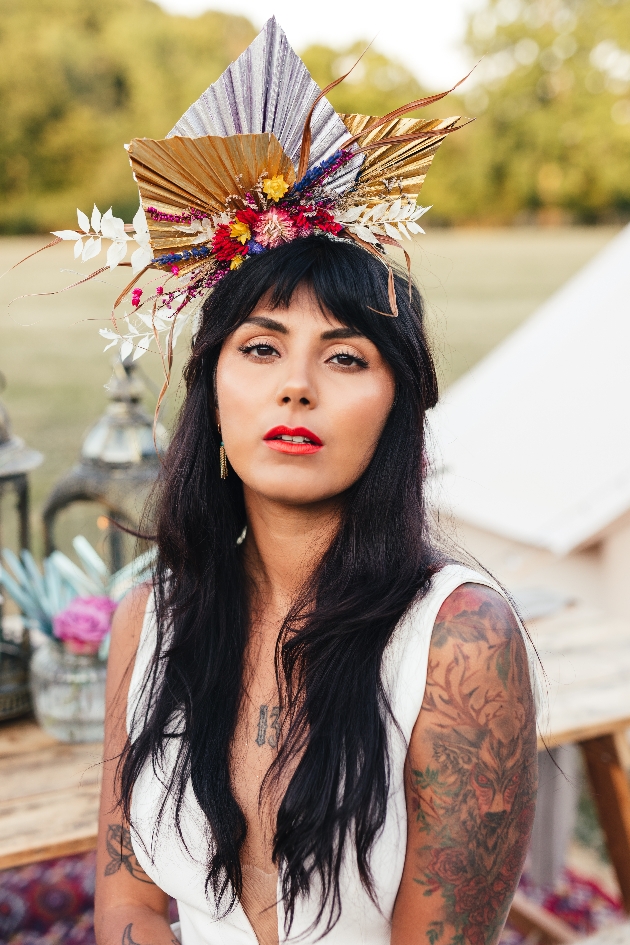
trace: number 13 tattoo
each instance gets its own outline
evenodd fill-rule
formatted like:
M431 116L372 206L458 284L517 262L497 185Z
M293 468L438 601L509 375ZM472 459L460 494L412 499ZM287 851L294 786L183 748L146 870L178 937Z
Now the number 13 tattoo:
M280 711L279 706L275 706L261 705L260 708L256 743L260 748L266 744L275 749L278 744L280 726L279 717ZM269 729L271 729L270 734L267 734Z

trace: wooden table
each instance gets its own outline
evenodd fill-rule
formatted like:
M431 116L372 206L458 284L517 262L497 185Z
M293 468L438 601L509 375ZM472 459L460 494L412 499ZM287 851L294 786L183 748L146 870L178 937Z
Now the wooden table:
M100 785L100 767L102 748L100 744L63 745L45 734L32 720L0 725L0 870L41 860L90 850L95 847Z
M625 910L630 915L630 789L627 772L630 768L630 752L625 732L630 728L630 622L605 616L590 607L568 607L554 616L529 623L529 629L544 668L548 710L539 735L539 750L567 744L578 744L582 752L608 850L618 881ZM576 940L576 933L566 924L516 895L509 919L525 933L537 930L541 943L568 942Z
M587 607L576 607L530 624L531 634L545 668L549 707L548 719L541 732L539 749L577 742L581 748L626 911L630 914L630 791L626 771L629 751L624 732L630 727L630 622L607 618ZM0 730L0 869L91 849L95 847L101 755L101 745L61 745L38 729L33 722L6 723ZM511 914L512 921L525 930L537 929L540 943L572 942L576 935L568 926L517 896Z

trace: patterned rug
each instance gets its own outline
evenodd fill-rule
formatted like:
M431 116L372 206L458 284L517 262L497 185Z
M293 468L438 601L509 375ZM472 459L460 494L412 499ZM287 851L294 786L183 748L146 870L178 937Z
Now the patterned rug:
M0 872L0 945L95 945L93 925L93 904L95 869L95 853L90 853L46 862ZM567 869L555 890L546 892L534 887L525 875L519 887L526 895L564 920L584 935L624 917L620 901L611 898L598 884ZM503 933L501 945L521 945L523 937L508 927ZM173 907L172 920L177 917Z
M526 896L563 920L581 934L585 936L604 926L620 922L626 918L620 899L612 898L597 883L578 874L571 870L566 870L554 890L546 890L536 887L525 874L521 879L520 889ZM521 945L526 938L507 924L501 939L501 945Z

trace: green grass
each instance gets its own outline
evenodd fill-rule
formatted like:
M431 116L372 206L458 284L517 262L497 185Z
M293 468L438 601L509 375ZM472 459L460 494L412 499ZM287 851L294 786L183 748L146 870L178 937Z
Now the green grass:
M44 252L8 274L0 282L0 370L8 383L3 398L12 418L14 431L45 454L45 462L32 474L34 547L41 549L39 509L56 479L76 461L83 436L107 405L105 388L112 366L96 328L107 324L112 300L129 276L129 270L120 270L66 293L9 302L21 294L47 291L65 286L81 276L59 272L64 268L80 272L83 268L72 259L72 244L65 244ZM616 231L607 228L535 229L434 231L421 238L413 251L414 273L428 300L429 323L443 386L449 383L473 365L608 242ZM0 239L0 273L44 243L41 237ZM72 534L81 530L96 538L94 510L78 509L69 515L62 532L62 548ZM148 355L140 363L158 381L161 369L156 355ZM5 521L11 516L6 506Z

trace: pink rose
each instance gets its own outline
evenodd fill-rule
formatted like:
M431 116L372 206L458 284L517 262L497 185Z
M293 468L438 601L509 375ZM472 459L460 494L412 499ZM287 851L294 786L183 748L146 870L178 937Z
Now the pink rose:
M68 650L76 654L94 655L98 650L101 642L110 629L112 615L118 605L107 596L96 596L94 597L77 597L62 611L53 618L53 630L56 637L63 641Z

